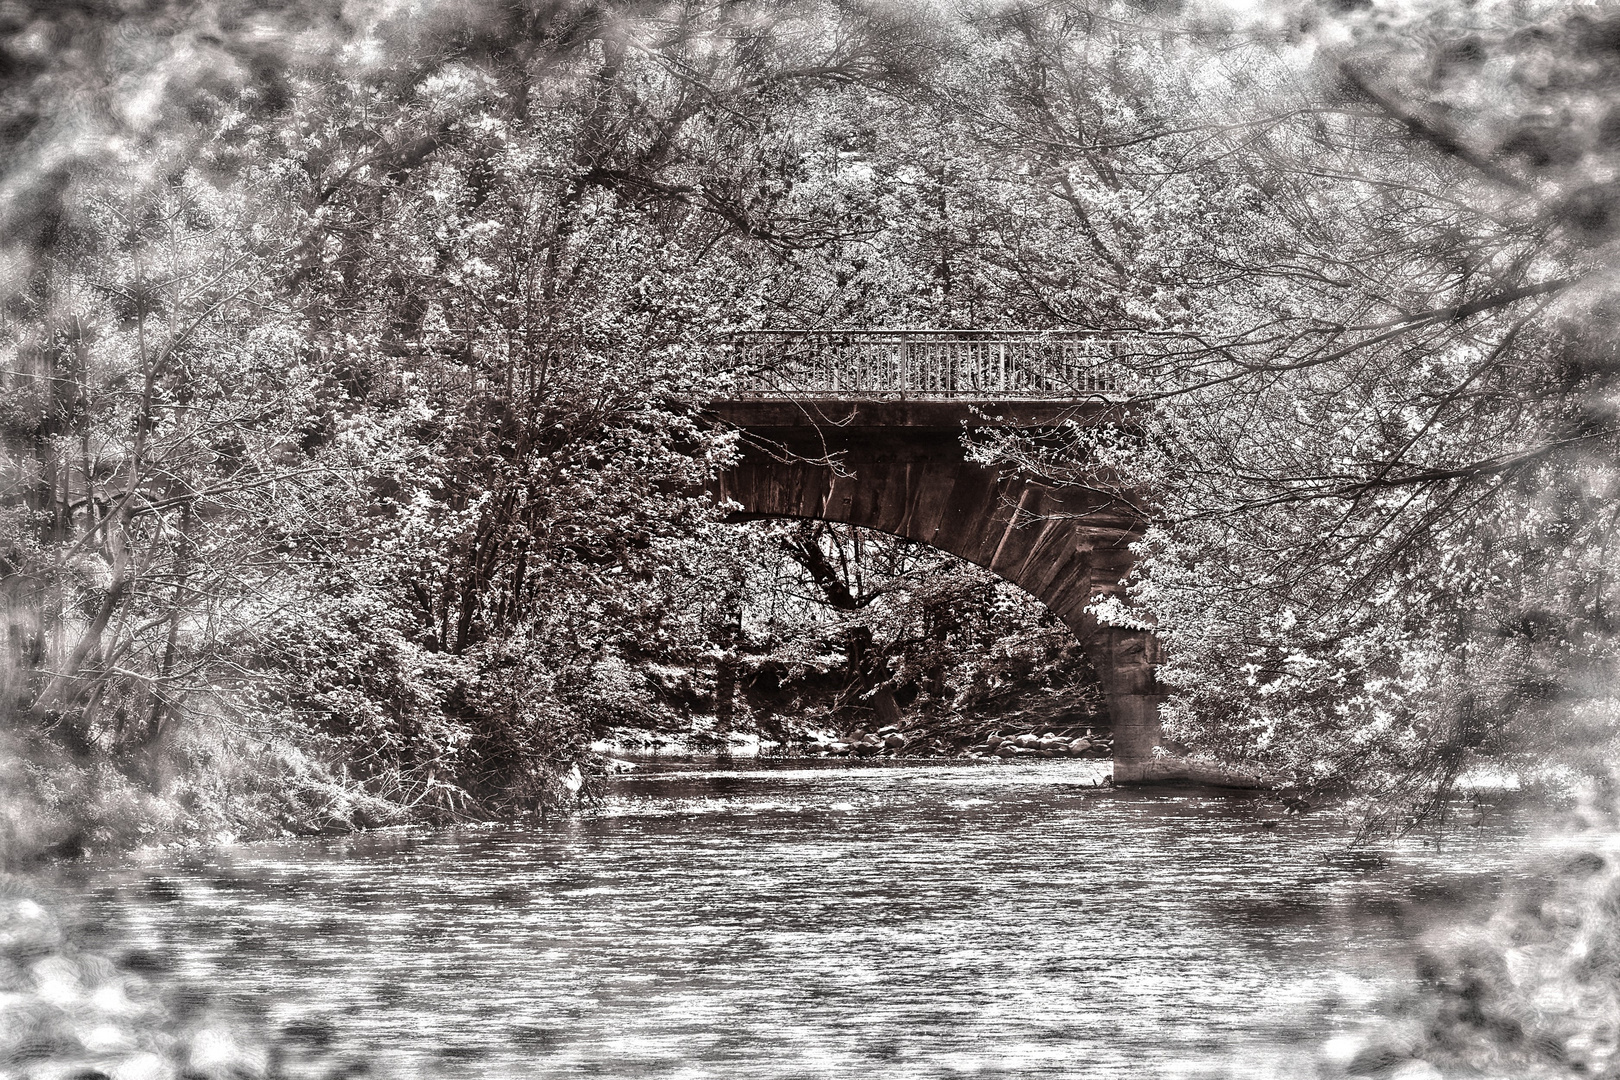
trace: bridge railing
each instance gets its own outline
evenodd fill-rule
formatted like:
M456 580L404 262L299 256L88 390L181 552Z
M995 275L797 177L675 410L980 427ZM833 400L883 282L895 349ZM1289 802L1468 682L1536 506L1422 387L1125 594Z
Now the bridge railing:
M1123 338L1092 334L1031 331L894 330L803 331L753 330L732 332L727 338L728 360L737 379L736 392L742 397L829 397L853 395L904 398L1074 398L1123 395L1129 390L1117 359Z

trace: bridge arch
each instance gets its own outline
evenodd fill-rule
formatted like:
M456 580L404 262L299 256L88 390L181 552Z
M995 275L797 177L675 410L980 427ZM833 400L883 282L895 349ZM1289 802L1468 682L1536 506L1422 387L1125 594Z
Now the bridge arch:
M1117 592L1134 559L1130 547L1146 525L1140 510L1125 495L1051 486L1031 477L999 471L967 460L961 440L967 424L983 425L982 412L998 414L1002 423L1035 428L1075 413L1075 402L872 399L795 400L782 397L752 397L712 403L713 418L740 431L744 447L737 463L717 478L711 494L731 506L736 519L816 519L868 528L922 543L982 566L1045 603L1074 633L1091 658L1105 693L1114 730L1116 782L1143 780L1160 738L1156 640L1148 633L1099 625L1085 610L1096 596Z

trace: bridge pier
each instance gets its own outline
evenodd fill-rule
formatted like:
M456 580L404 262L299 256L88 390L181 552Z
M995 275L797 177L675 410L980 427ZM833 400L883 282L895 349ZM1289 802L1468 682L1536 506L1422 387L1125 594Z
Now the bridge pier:
M1161 744L1160 709L1162 693L1154 672L1159 658L1157 639L1149 632L1098 625L1090 618L1076 632L1092 661L1105 695L1113 734L1115 784L1128 784L1148 781L1148 768L1155 760L1154 749Z

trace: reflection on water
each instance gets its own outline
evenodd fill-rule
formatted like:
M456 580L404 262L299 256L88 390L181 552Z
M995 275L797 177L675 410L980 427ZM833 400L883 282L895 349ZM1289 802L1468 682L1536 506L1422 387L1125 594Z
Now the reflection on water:
M1438 851L1408 844L1388 862L1346 856L1344 832L1323 817L1264 827L1257 799L1209 791L1131 793L1093 787L1107 763L1044 762L1033 766L647 771L622 779L601 814L522 827L379 833L335 840L250 844L199 862L101 869L92 905L113 941L171 955L178 972L268 1016L270 1022L364 1048L380 1074L458 1077L1117 1077L1225 1075L1294 1076L1335 1028L1357 1020L1359 998L1405 962L1392 917L1410 891L1479 888L1481 868L1502 863L1510 837L1470 835Z

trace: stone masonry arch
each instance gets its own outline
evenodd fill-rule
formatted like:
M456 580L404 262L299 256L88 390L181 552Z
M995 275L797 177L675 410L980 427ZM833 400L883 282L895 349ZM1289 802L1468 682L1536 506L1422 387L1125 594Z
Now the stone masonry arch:
M1160 740L1156 641L1150 633L1098 625L1086 609L1097 596L1118 592L1134 558L1130 546L1146 525L1141 511L1125 494L1057 487L967 461L962 441L965 426L997 422L1032 428L1053 423L1087 406L1046 402L984 402L911 400L824 400L742 399L711 404L712 417L741 431L744 448L739 463L719 476L711 492L719 500L735 504L737 518L812 518L866 527L927 544L986 568L1042 601L1070 627L1090 655L1107 698L1115 743L1114 779L1120 784L1160 778L1153 753Z

